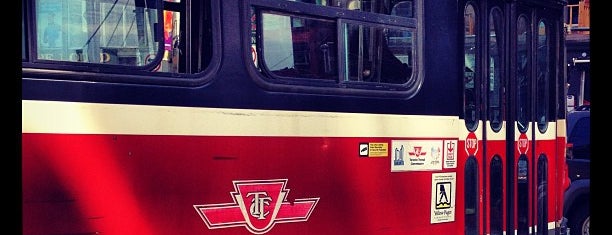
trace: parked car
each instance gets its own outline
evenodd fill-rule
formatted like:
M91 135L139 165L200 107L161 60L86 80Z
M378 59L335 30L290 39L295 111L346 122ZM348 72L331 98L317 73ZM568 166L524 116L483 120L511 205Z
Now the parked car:
M568 168L568 175L570 179L570 185L566 191L564 197L564 215L568 220L568 226L570 230L570 235L580 234L581 235L586 235L590 234L590 106L588 107L581 107L567 114L567 156L566 161Z

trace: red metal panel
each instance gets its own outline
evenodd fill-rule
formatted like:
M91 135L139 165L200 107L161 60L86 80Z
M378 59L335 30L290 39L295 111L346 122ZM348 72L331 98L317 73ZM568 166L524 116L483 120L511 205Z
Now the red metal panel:
M462 234L461 199L457 204L455 222L430 224L431 186L431 171L413 172L390 172L390 157L359 157L358 148L360 142L391 142L389 138L268 137L157 136L116 135L23 134L23 222L24 234L61 234L98 232L105 234L249 234L245 227L209 229L193 207L193 205L231 203L234 180L254 180L287 179L287 201L293 203L296 199L320 198L308 221L277 224L267 234ZM457 181L457 197L461 197L461 179ZM458 170L458 180L463 171Z

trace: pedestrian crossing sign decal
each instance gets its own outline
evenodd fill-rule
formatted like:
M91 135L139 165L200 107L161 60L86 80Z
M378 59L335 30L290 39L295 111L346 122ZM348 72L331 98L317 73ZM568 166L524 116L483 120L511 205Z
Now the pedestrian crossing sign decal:
M436 199L436 209L439 209L450 208L450 204L451 202L448 196L448 195L452 193L451 190L451 183L449 182L442 182L436 184Z

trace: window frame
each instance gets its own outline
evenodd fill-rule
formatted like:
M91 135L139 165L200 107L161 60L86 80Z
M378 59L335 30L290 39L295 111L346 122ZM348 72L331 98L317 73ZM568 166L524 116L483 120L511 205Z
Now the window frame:
M551 99L551 73L552 75L551 65L554 58L551 54L551 48L554 48L551 44L551 27L548 19L540 17L535 25L537 30L535 34L538 36L533 37L535 41L534 44L536 48L534 52L535 56L535 64L534 68L536 74L535 79L535 95L536 99L535 106L535 115L537 128L540 133L545 133L548 128L548 123L550 120L550 107L552 102ZM539 54L540 46L546 46L545 54ZM544 25L544 35L539 34L541 30L540 25ZM540 36L544 36L544 45L540 44ZM540 74L544 68L545 78L540 78ZM546 63L544 67L540 65L542 58ZM543 55L543 58L539 56Z
M135 66L115 64L86 63L67 61L37 59L37 42L33 39L37 38L36 11L36 5L35 0L24 2L23 16L25 36L22 40L27 44L23 53L25 55L22 59L22 71L24 79L30 75L35 78L76 81L113 82L131 84L180 86L192 87L204 85L213 79L212 73L220 68L221 58L221 45L220 0L211 0L206 2L209 9L212 46L212 51L210 61L202 71L191 73L159 72L153 71L161 62L163 55L145 66ZM183 0L179 3L162 0L155 0L159 7L156 10L157 18L154 35L159 42L157 46L162 55L164 51L163 28L163 10L175 10L177 6L182 4L187 5L189 0ZM189 7L185 7L185 11L180 13L185 16L194 14Z
M423 74L424 65L422 37L424 37L423 16L423 0L414 0L415 18L409 18L398 16L352 10L343 8L324 6L301 2L272 0L243 0L243 6L243 44L245 64L254 82L263 88L272 91L299 93L318 94L353 95L360 96L410 99L417 94L423 84L424 78ZM255 9L254 14L258 15L257 20L261 21L261 11L283 13L283 15L298 16L318 19L335 20L338 39L338 53L342 50L340 41L343 22L356 23L384 28L401 29L411 28L414 35L412 54L415 56L412 69L412 77L404 84L365 82L341 81L341 68L346 59L339 55L337 62L334 66L340 66L338 72L338 79L334 80L312 79L305 79L293 77L268 77L267 73L261 73L254 63L251 50L251 9ZM261 40L257 40L257 60L263 60ZM257 22L257 30L262 33L261 22Z
M502 8L498 6L491 7L488 12L487 33L487 67L487 83L487 103L486 101L487 109L487 113L486 118L489 122L489 127L496 133L500 132L504 126L504 122L506 121L506 105L505 94L506 84L504 72L506 69L506 58L505 43L506 37L504 27L505 23L506 25L504 12ZM491 38L490 34L492 29L490 26L491 20L495 20L495 13L499 17L501 29L495 28L496 34L495 41L496 39L496 47L498 54L498 64L494 64L494 78L491 77L491 61L492 57ZM494 94L498 102L496 104L499 109L499 113L497 122L493 122L492 117L494 116L492 112L494 111L492 102L493 98ZM491 84L492 80L496 82L495 84ZM492 88L496 90L496 92L492 92ZM498 36L497 31L502 34ZM496 88L491 86L497 84Z
M480 26L481 22L480 11L478 3L474 1L467 1L462 7L463 22L461 25L462 45L463 47L462 62L460 77L461 75L462 95L463 102L462 104L464 124L469 132L475 132L479 127L482 116L481 106L482 102L480 85L481 83L481 68L482 48ZM465 57L467 54L465 49L466 45L466 30L467 26L465 23L466 20L468 7L470 7L473 12L473 21L474 39L474 49L473 74L471 89L467 86L469 83L466 78L465 70L467 67L467 61Z
M533 60L532 44L533 36L531 17L526 13L521 13L516 16L514 24L515 32L513 36L512 42L516 49L514 52L514 74L513 78L516 82L514 87L515 91L516 110L515 111L516 120L515 120L517 128L520 133L527 133L533 120L533 106L532 102L533 88L532 66ZM521 19L525 20L523 27L525 30L525 34L524 45L519 45L519 25ZM524 49L525 63L523 71L519 71L519 58L520 49ZM522 85L519 78L523 74L525 81Z
M133 69L141 71L146 71L152 69L163 59L159 56L151 63L141 66L134 66L118 64L107 64L87 62L79 62L63 60L59 60L41 59L37 56L40 48L38 48L37 41L39 31L37 23L38 21L37 0L33 0L29 9L30 23L31 30L30 31L32 42L29 55L30 61L36 64L53 64L57 65L60 64L78 68L84 67L89 68L97 68L101 71L118 69ZM154 0L158 6L163 6L156 9L155 11L157 15L156 28L151 28L154 32L154 36L153 40L158 40L163 38L162 32L163 18L163 8L164 0ZM163 55L163 40L157 41L157 47L156 51L157 55ZM103 26L100 23L98 27Z

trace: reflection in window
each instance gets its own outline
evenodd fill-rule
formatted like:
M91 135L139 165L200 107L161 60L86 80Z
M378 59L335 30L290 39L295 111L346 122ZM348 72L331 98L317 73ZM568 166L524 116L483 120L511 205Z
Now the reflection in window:
M281 79L318 79L338 83L351 83L360 82L395 84L408 84L411 80L415 61L414 54L415 34L416 30L411 28L370 23L347 19L315 18L310 16L289 14L278 11L261 10L261 27L257 27L257 8L253 8L253 29L256 35L259 28L261 37L253 37L252 47L262 46L260 55L263 59L255 64L262 71L270 73L272 78ZM412 16L412 1L393 1L389 2L367 1L355 1L351 4L344 5L339 1L320 2L329 6L348 8L352 10L370 11L389 15ZM261 44L257 43L257 39L261 39Z
M289 1L293 1L316 4L318 5L342 8L346 9L362 11L363 12L370 12L402 16L412 18L414 14L413 0L384 0L386 1L378 0L322 0L324 1L316 0L318 1L310 0L286 0Z
M517 166L517 209L517 221L518 227L517 229L518 235L527 235L529 232L528 213L529 215L528 206L528 197L529 193L528 189L529 171L527 157L525 154L521 154L518 161Z
M159 21L158 16L157 1L148 0L124 1L83 0L36 0L37 59L49 60L122 65L143 66L148 63L146 58L153 57L161 53L158 41L154 36L155 26Z
M301 77L323 79L337 79L338 75L336 63L337 59L337 45L336 26L335 22L330 20L312 19L264 13L262 16L263 24L263 52L265 67L275 75L289 77Z
M541 154L538 159L537 178L537 226L537 235L543 235L548 234L548 228L547 224L548 218L548 178L547 180L548 172L548 168L546 155Z
M343 35L347 44L346 51L342 54L346 55L347 67L345 70L349 74L344 76L350 81L364 81L369 82L402 84L407 82L412 72L411 64L413 39L411 31L367 26L359 24L354 24L348 23L343 25Z
M516 112L518 129L522 133L527 132L531 114L530 109L531 108L530 101L530 84L531 80L530 73L530 65L529 54L530 56L529 45L530 37L529 24L527 19L524 15L520 15L517 22L516 49L516 70L517 92L517 107Z
M489 176L490 184L490 214L489 212L490 220L490 235L503 235L503 167L501 158L497 155L492 158L490 165L490 178Z
M465 190L464 194L465 208L465 235L476 235L478 232L478 201L479 197L478 188L478 162L474 156L470 156L466 161L465 169Z
M545 133L548 124L547 120L550 99L549 94L549 88L550 86L549 81L550 71L549 73L550 63L549 57L550 53L549 50L546 25L543 20L538 23L537 44L537 76L536 80L537 84L536 115L538 128L540 132Z
M500 8L493 8L490 14L489 21L489 42L488 49L489 61L488 74L489 78L488 85L488 118L491 128L496 132L500 130L502 125L504 110L502 104L503 97L502 90L502 64L501 59L503 55L503 20Z
M250 1L251 43L253 69L262 75L260 82L274 90L297 92L334 93L338 92L362 95L412 97L421 87L423 76L418 76L418 68L422 68L420 57L418 32L421 32L417 11L422 1L408 0L326 0L322 1L306 0L288 0L279 5L276 1Z
M465 124L468 130L473 131L477 128L479 116L478 91L476 84L478 64L477 53L479 44L477 42L476 17L474 8L471 4L467 4L464 10L464 80L464 114Z

